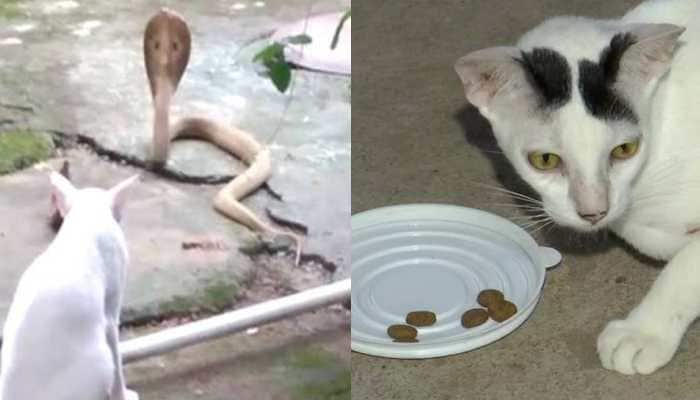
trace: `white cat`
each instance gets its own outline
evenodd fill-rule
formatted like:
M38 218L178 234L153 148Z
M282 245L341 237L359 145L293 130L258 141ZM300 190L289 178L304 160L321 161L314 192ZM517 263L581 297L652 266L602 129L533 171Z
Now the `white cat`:
M38 256L22 276L16 290L4 328L0 377L0 400L137 400L137 394L125 388L120 354L118 349L119 317L127 265L127 249L122 230L118 224L124 203L126 189L136 180L136 176L122 182L109 190L90 188L78 190L60 174L52 173L50 179L53 186L52 201L65 219L59 233L45 252Z
M649 374L670 361L690 323L700 314L700 113L697 108L700 97L700 11L696 0L654 0L643 3L619 20L598 20L576 17L560 17L549 20L524 35L515 47L498 47L473 52L460 59L455 67L463 83L467 98L490 122L499 145L518 172L541 196L541 207L556 223L584 231L610 229L644 254L669 261L645 298L625 319L610 322L598 337L597 350L604 367L626 374Z

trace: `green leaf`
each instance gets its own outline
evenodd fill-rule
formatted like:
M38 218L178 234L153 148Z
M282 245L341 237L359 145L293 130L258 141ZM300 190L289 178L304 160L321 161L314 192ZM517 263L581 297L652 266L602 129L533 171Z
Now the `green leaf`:
M285 42L292 44L307 44L311 43L312 40L310 36L306 34L301 34L293 36L292 36L285 38Z
M280 92L284 93L287 89L291 81L291 69L289 65L285 62L279 62L277 63L273 63L267 66L269 70L269 75L273 83Z
M351 16L351 10L348 10L341 18L334 34L331 44L331 49L334 50L337 46L339 40L339 36L345 23Z
M255 55L252 62L261 62L264 64L271 62L279 62L280 60L284 60L284 45L278 42L274 42L264 48Z

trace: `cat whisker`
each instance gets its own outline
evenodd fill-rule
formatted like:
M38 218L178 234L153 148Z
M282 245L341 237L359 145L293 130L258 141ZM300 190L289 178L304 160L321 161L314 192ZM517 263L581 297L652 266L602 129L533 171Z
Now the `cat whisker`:
M519 204L515 203L493 203L489 205L499 207L510 208L514 208L530 210L544 210L544 208L540 206L526 205Z
M520 225L521 228L527 230L537 226L540 224L552 221L553 222L550 217L545 217L547 218L543 218L535 220L529 223L527 223Z
M479 182L470 181L470 183L476 186L495 191L508 194L515 197L526 201L535 203L542 204L542 201L527 195L500 187L498 187Z
M495 154L504 154L504 152L497 150L490 150L480 149L480 151L484 153Z
M539 207L543 206L541 202L536 202L532 200L522 198L511 195L513 194L497 192L492 192L491 195L499 196L500 198L504 198L513 202L507 204L519 204Z
M550 233L552 229L556 227L556 224L554 223L550 225L544 233L545 236L549 234Z
M550 225L554 225L554 221L550 219L550 220L546 222L542 225L533 230L529 231L530 236L531 235L539 231L545 227Z
M542 216L548 216L547 212L543 210L538 210L541 212L535 212L528 214L513 214L512 218L518 218L522 219L531 218L529 219L536 218Z
M538 208L508 208L504 210L508 212L505 214L514 217L531 218L536 216L545 215L548 213L544 209Z
M515 214L511 216L511 218L516 219L531 219L543 216L547 216L549 215L545 212L540 212L542 213L530 214L525 215L521 214Z
M535 225L533 225L520 228L526 231L526 232L530 234L540 228L537 228L543 226L544 226L552 222L548 221L541 221L541 222Z
M522 227L522 225L526 225L534 222L538 222L546 220L550 216L542 215L541 216L537 216L536 219L531 217L527 217L519 218L517 217L509 218L510 221L515 223Z

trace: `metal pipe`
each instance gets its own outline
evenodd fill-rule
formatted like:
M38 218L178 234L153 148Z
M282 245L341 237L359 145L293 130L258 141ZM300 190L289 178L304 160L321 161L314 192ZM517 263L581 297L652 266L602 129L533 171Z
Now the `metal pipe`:
M241 331L248 328L290 317L317 308L347 300L350 296L351 288L350 278L334 283L307 290L299 293L268 301L208 318L129 340L120 343L120 349L124 363L131 362L158 355Z

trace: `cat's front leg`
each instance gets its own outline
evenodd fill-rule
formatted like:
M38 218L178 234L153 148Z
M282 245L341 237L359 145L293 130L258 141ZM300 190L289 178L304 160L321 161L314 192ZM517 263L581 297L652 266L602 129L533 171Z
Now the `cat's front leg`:
M140 400L138 393L134 391L129 389L125 389L125 400Z
M700 239L688 244L673 257L653 284L651 289L640 304L632 310L626 319L611 321L598 337L597 346L599 356L604 367L625 374L649 374L668 363L675 353L688 326L700 313Z
M134 391L130 390L125 387L121 356L119 349L119 322L115 319L110 319L107 328L106 336L108 345L112 354L114 365L114 379L112 392L110 400L139 400L138 394Z

